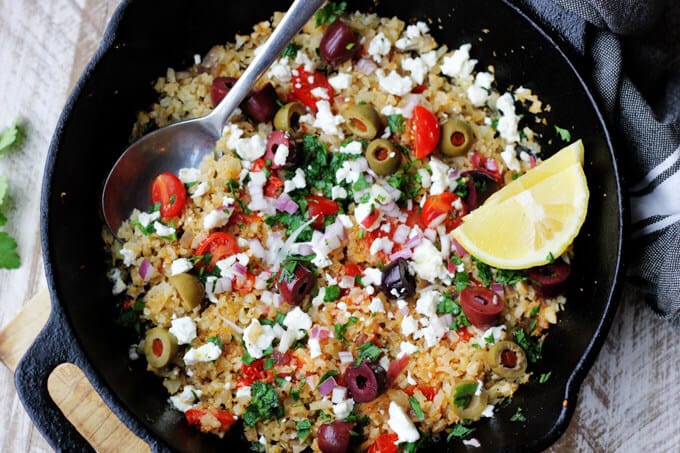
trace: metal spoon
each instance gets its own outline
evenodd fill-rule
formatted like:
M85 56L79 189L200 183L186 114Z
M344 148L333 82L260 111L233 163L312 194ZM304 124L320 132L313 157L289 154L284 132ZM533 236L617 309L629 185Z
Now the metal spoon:
M220 104L207 116L174 124L157 130L143 137L129 147L120 157L109 174L105 184L102 199L103 214L107 225L115 234L123 221L128 217L134 208L142 208L149 205L150 198L149 194L152 180L162 172L176 172L181 168L191 168L198 167L204 157L213 152L215 144L221 135L223 127L233 112L245 98L254 84L279 56L282 51L322 4L326 0L295 0L285 16L257 55Z

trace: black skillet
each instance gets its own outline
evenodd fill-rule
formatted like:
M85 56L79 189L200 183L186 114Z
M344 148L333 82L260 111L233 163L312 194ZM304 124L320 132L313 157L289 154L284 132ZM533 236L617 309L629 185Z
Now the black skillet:
M166 0L162 2L127 0L116 11L101 46L71 95L59 122L48 155L42 191L41 225L45 267L54 306L47 325L20 363L16 375L17 390L35 424L56 449L66 451L92 451L49 398L45 378L57 364L68 361L80 366L115 413L156 451L208 452L224 450L248 451L237 431L223 440L199 433L185 424L182 414L168 408L167 395L159 380L128 359L128 346L133 339L113 322L116 318L101 237L100 199L103 181L121 151L126 148L136 112L146 108L154 100L153 81L169 67L182 68L191 64L195 53L204 54L213 44L228 42L237 33L248 33L254 23L269 18L272 10L286 10L288 1L233 2L221 0ZM615 310L620 287L624 209L616 160L605 124L584 81L556 43L517 8L498 0L417 2L389 0L374 8L380 15L396 15L404 19L431 18L432 35L452 49L467 41L473 44L473 57L479 59L478 69L493 63L501 89L513 84L533 88L552 109L548 123L571 129L573 137L582 137L586 145L586 169L591 192L588 218L575 245L576 257L567 308L545 342L543 361L533 369L535 376L551 371L551 381L540 386L534 379L518 391L511 404L499 410L496 416L476 424L475 437L481 440L484 451L540 451L554 442L565 430L576 404L579 387L603 342ZM556 151L562 144L548 128L544 142L546 154ZM350 9L370 10L373 1L350 1ZM523 422L509 421L519 407L527 419ZM458 440L446 447L453 452L465 448ZM445 450L442 442L435 451Z

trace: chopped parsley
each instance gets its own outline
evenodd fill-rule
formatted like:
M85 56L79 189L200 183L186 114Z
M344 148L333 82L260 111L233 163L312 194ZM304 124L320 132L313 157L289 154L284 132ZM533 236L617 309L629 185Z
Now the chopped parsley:
M389 129L390 129L392 133L403 133L405 129L404 128L404 120L403 115L399 114L393 114L387 116L387 125Z
M447 441L451 441L454 438L462 439L470 434L474 431L474 428L469 428L464 425L460 423L456 423L453 427L447 436Z
M219 347L222 351L224 348L224 347L223 343L219 337L217 336L212 336L207 339L207 342L212 343Z
M547 372L549 373L542 373L539 377L539 383L542 384L546 383L550 378L551 376L551 372Z
M491 345L495 343L495 337L493 333L493 332L486 337L484 337L484 340L486 344L490 344Z
M471 401L477 390L479 383L475 382L465 383L457 385L455 388L454 398L453 401L456 406L464 409L468 407Z
M358 322L358 318L353 316L348 319L347 323L341 324L335 324L334 327L335 337L340 340L349 345L349 340L346 339L344 335L348 327Z
M533 307L529 315L530 317L534 317L535 316L539 313L540 309L540 305L536 305L538 306Z
M0 132L0 156L1 156L11 149L18 145L20 143L23 136L23 131L22 126L18 124L18 120L15 120L12 124L4 128Z
M555 259L555 258L552 252L549 252L547 256L546 257L546 261L550 264L554 263Z
M302 47L294 43L290 43L287 47L284 48L281 55L282 57L286 57L295 58L298 52L301 48Z
M493 118L491 122L491 127L495 130L497 130L499 121L499 118Z
M337 300L340 296L340 287L337 285L330 285L325 288L324 298L324 302L332 302Z
M388 184L396 189L400 190L401 194L398 202L402 204L406 203L410 199L415 199L419 194L422 187L420 175L416 172L411 172L412 167L415 165L416 161L412 161L387 179Z
M297 435L300 440L305 440L309 435L311 431L311 425L312 427L310 420L304 420L296 422L296 427Z
M464 272L459 272L457 271L454 278L454 281L456 288L459 292L468 287L471 283L468 274Z
M513 286L518 282L528 279L520 271L512 270L496 269L496 274L495 281L506 286Z
M283 377L279 376L274 376L274 381L278 387L283 387L286 383L287 382Z
M425 416L425 415L418 401L415 396L410 396L409 401L410 405L414 413L419 420L424 420Z
M338 18L345 10L347 6L347 3L343 1L338 3L331 1L324 6L318 10L315 14L315 23L316 27L326 24L330 24L336 21Z
M139 296L134 302L130 301L123 303L121 312L118 319L118 324L122 326L122 327L134 329L137 334L141 334L141 329L140 314L144 311L145 303L143 296Z
M365 361L369 361L371 362L375 361L382 355L384 351L373 343L372 341L368 341L359 346L357 350L358 354L357 358L355 361L355 365L359 366L358 365Z
M452 294L444 293L440 301L437 305L437 313L453 314L454 320L450 328L452 330L458 330L463 327L469 326L470 323L461 308L460 304L454 300Z
M256 359L253 357L251 355L248 351L245 345L244 340L242 340L243 352L244 350L241 360L243 364L247 365L251 365Z
M254 427L260 421L269 419L273 417L279 418L283 416L283 408L280 404L278 395L273 385L259 381L255 381L251 386L251 402L247 407L243 417L244 422L247 427Z
M542 342L539 338L535 340L530 337L522 327L517 327L514 332L513 335L515 341L526 353L529 363L536 363L541 359L542 349Z
M314 265L310 263L316 256L316 254L313 254L304 256L298 255L289 255L282 261L281 266L281 270L278 282L287 281L289 282L295 280L295 273L297 266L303 263L305 267L310 268Z
M477 268L479 278L486 288L490 285L493 278L492 268L488 265L473 257L472 259L475 264Z
M522 408L518 407L516 412L510 419L510 421L517 422L525 422L526 418L522 412Z
M263 367L264 370L271 370L274 366L276 364L276 360L270 357L264 360Z
M554 127L556 132L562 141L567 142L571 141L571 134L569 130L562 128L561 128L556 125Z
M15 269L20 267L21 262L20 257L17 252L17 244L14 238L5 232L0 232L0 269ZM4 213L4 206L8 185L6 176L0 175L0 227L6 226L7 219Z

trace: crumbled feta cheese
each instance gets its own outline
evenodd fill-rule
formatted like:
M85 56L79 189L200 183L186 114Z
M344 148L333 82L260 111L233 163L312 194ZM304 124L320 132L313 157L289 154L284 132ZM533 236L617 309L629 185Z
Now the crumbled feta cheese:
M338 91L350 88L352 78L351 74L345 73L338 73L338 74L327 79L329 83L333 88L333 89Z
M430 317L437 317L437 305L441 299L441 295L437 290L428 289L421 292L416 304L416 312L425 316Z
M412 267L414 271L419 277L434 284L435 278L447 276L447 270L444 265L442 257L438 250L431 241L427 239L423 239L417 247L413 250L413 254L411 258L412 262Z
M284 192L288 193L294 190L304 188L306 187L306 180L304 170L296 168L294 177L289 180L284 181Z
M203 220L203 227L205 231L209 230L223 226L227 224L233 212L233 208L230 207L225 209L219 209L212 211L205 216Z
M340 186L333 186L331 190L331 198L334 200L347 198L348 194L346 189Z
M132 250L126 248L122 248L119 252L123 259L123 264L127 267L129 267L135 263L136 257L136 253Z
M320 287L318 293L312 300L312 306L317 307L324 303L324 301L326 289L325 287Z
M258 359L264 355L263 351L270 347L276 336L271 326L260 324L259 320L255 319L252 319L250 325L243 331L243 338L246 349L253 358Z
M305 71L315 71L315 64L305 52L299 49L294 60L297 65L304 65Z
M284 144L282 144L276 147L276 151L274 155L273 163L279 166L284 166L288 158L290 151L289 147Z
M361 155L363 152L363 145L358 141L354 140L340 147L339 150L342 153L357 155Z
M425 35L429 32L429 28L425 22L420 21L415 24L407 26L402 37L396 41L395 46L396 47L401 50L413 50L417 48L419 43Z
M230 150L236 150L237 145L238 141L244 132L238 125L231 123L227 123L223 129L223 135L227 140L226 146Z
M171 267L171 276L181 274L187 272L193 268L193 264L189 259L185 258L178 258L172 262Z
M249 386L243 386L245 387L238 388L236 392L236 398L250 398L251 396L251 387Z
M235 148L236 152L241 159L252 162L264 155L266 151L266 142L264 138L258 134L248 138L241 138L237 140Z
M139 359L138 347L140 347L136 344L133 344L129 346L128 351L128 356L130 360L134 361Z
M493 338L493 343L496 343L504 339L506 335L505 331L507 326L501 325L499 326L491 327L485 331L482 335L482 339L489 339Z
M442 73L450 77L454 77L463 80L469 80L476 64L478 60L470 59L469 52L471 48L471 44L463 44L449 56L445 56L442 61L441 68Z
M475 448L481 447L481 444L478 439L474 438L470 438L472 439L463 439L462 443L466 446L477 447Z
M419 440L420 435L417 429L413 423L408 417L402 408L398 404L391 400L388 411L389 413L388 425L398 436L397 443L412 442Z
M401 63L402 69L410 72L410 76L414 83L418 84L422 84L426 75L430 69L423 59L419 57L414 58L402 58Z
M363 271L362 282L365 285L372 285L379 286L382 281L382 271L377 268L367 268Z
M423 61L428 67L430 69L436 65L438 59L437 52L434 50L431 51L423 53L420 57L421 57Z
M338 421L344 419L350 415L354 406L354 399L347 399L337 404L333 405L333 411L335 416Z
M289 64L289 57L283 57L273 63L268 73L270 77L278 80L285 83L290 82L292 78L291 71Z
M334 388L333 387L331 400L334 404L338 404L345 400L347 395L347 388L342 386L338 386Z
M178 177L183 183L188 184L199 181L200 175L200 170L197 168L181 168L178 173Z
M417 320L409 315L404 317L401 324L401 329L403 336L407 336L411 335L418 330Z
M340 139L344 138L344 133L337 127L344 122L344 118L340 115L334 115L331 109L330 104L327 100L321 100L316 102L317 114L313 124L314 127L321 129L325 134L338 136Z
M476 75L474 84L468 88L467 93L469 99L474 106L479 107L484 105L490 97L491 89L491 85L495 77L491 73L485 72L481 72Z
M413 378L409 370L407 373L407 383L410 385L416 385L417 383L418 382L414 379Z
M497 130L502 138L511 143L515 142L519 142L520 139L518 130L519 118L516 114L516 111L512 94L508 93L505 93L496 100L496 109L502 114L498 120Z
M159 219L160 219L160 211L156 211L151 213L141 212L138 215L137 220L143 228L147 228L151 223Z
M316 87L309 91L315 98L319 99L328 100L330 99L329 94L327 89L323 87Z
M213 343L207 343L197 348L191 348L185 353L184 358L185 365L190 366L196 363L201 362L207 362L215 360L221 355L222 349L217 345Z
M191 193L191 198L194 199L198 198L204 195L208 192L209 188L209 187L208 183L204 182L200 182L200 183L192 188L193 190Z
M381 114L385 116L395 115L399 115L406 116L404 111L400 108L388 105L381 110Z
M481 412L481 417L492 418L494 415L494 405L489 404L489 406L488 404L482 413Z
M182 393L174 395L169 398L173 406L178 410L182 412L185 412L190 409L195 405L202 394L202 390L196 389L192 385L188 385L183 388Z
M389 75L385 76L384 71L378 69L377 74L380 88L387 93L399 96L403 96L411 91L413 87L413 82L409 76L400 76L396 71L392 70Z
M422 187L426 189L430 188L432 181L430 172L425 168L418 168L417 172L421 179L421 183Z
M161 237L168 237L173 235L176 231L174 228L166 226L161 223L157 221L155 222L154 223L155 234Z
M429 167L432 173L431 177L430 194L433 195L437 195L447 191L451 182L455 182L449 176L450 168L443 162L433 157L431 158Z
M311 327L312 321L308 314L302 311L300 307L296 307L289 312L283 322L284 326L291 330L295 331L299 339L303 338L305 334Z
M310 353L310 358L315 358L320 356L322 352L321 349L319 340L317 339L310 338L308 341L308 346Z
M384 313L385 311L384 306L380 298L376 297L374 297L371 301L368 307L371 312L374 313Z
M368 54L372 57L375 62L379 63L381 62L381 58L389 53L391 49L391 43L389 39L385 36L383 32L379 32L370 42L368 48Z
M384 253L389 255L392 251L394 244L389 238L385 237L379 237L372 241L370 248L370 254L375 256L378 252L383 251Z
M510 170L516 171L520 171L521 167L519 161L517 157L515 146L514 144L508 144L501 153L501 157L506 165Z

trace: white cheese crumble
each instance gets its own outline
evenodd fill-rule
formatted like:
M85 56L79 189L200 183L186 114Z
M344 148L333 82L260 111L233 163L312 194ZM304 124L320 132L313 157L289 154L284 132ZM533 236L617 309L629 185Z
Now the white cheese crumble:
M236 398L250 398L251 396L251 388L250 386L246 386L244 387L238 388L236 392Z
M411 258L412 262L411 266L418 277L433 283L437 277L443 277L447 275L447 270L445 266L441 255L438 250L431 241L427 239L423 239L417 247L413 250L413 254Z
M205 182L200 182L198 185L193 188L193 192L191 192L191 198L194 199L198 198L204 195L208 192L209 188L209 184Z
M407 26L401 38L395 42L395 47L401 50L413 50L417 48L418 44L429 31L429 26L424 22L420 21L415 24Z
M206 231L223 226L227 224L233 212L233 208L227 208L225 209L219 209L212 211L205 216L203 220L203 227Z
M185 258L178 258L172 262L171 267L171 276L173 276L188 272L190 270L193 268L193 264L189 259Z
M432 173L431 177L430 192L431 195L437 195L447 191L451 182L456 182L449 177L450 168L443 162L433 157L432 156L429 166Z
M349 416L352 411L354 407L354 399L347 399L337 404L333 405L333 411L335 416L337 420L341 420Z
M480 72L476 75L474 84L467 89L467 94L469 99L474 106L481 107L487 102L490 97L491 89L491 85L494 79L493 73L485 72Z
M173 235L176 231L174 228L166 226L161 223L157 221L155 222L154 223L154 227L156 235L160 237L168 237Z
M505 93L496 100L496 109L502 114L498 120L497 130L502 138L510 143L515 142L519 142L520 139L518 129L519 118L516 114L516 111L512 94L508 93Z
M482 335L482 339L493 339L493 343L496 343L504 339L505 339L506 333L505 334L506 327L504 324L499 326L491 327L485 331Z
M338 136L340 139L344 138L344 133L337 127L344 122L344 118L340 115L334 115L331 109L330 104L327 100L321 100L316 102L317 112L316 118L315 118L312 126L321 129L325 134Z
M160 211L156 211L151 213L141 212L138 215L137 219L140 224L143 228L147 228L151 223L159 219L160 219Z
M282 57L273 64L269 70L268 73L269 76L278 80L285 83L290 82L292 78L291 71L289 64L289 57Z
M321 349L319 340L317 339L310 338L308 341L308 346L310 354L310 358L314 359L315 358L320 356L322 352Z
M348 194L346 189L340 186L333 186L331 190L331 198L334 200L347 198Z
M119 253L123 259L123 264L127 267L129 267L135 263L136 258L136 254L133 250L125 248L121 248L123 249L120 249Z
M363 148L361 142L354 140L340 147L339 150L342 153L344 153L356 155L361 155L363 152Z
M184 317L178 318L171 321L171 326L168 332L176 337L179 345L190 344L193 339L196 338L197 334L196 325L189 315Z
M280 340L279 349L280 352L286 352L292 345L295 341L303 338L312 325L312 321L308 314L300 309L300 307L296 307L289 312L283 322L283 324L287 329L282 336Z
M347 89L351 86L351 82L352 78L351 74L345 73L338 73L337 75L333 76L328 79L329 84L333 87L333 89L338 91L342 90Z
M304 188L306 187L306 180L304 170L296 168L294 177L284 182L284 192L288 193L294 190Z
M442 73L448 76L463 80L471 80L471 75L478 60L470 59L470 54L471 44L467 43L462 45L450 55L443 58L441 68Z
M173 406L178 410L182 412L185 412L190 409L195 405L202 394L202 390L196 389L190 385L186 385L183 390L182 393L174 395L169 398Z
M488 404L490 405L487 405L482 413L481 412L481 417L492 418L494 415L494 405Z
M266 142L264 138L258 134L248 138L238 139L235 148L236 152L241 159L252 162L264 155L266 150Z
M380 298L376 297L374 297L371 301L368 307L371 312L374 313L384 313L385 311L384 306Z
M418 325L416 319L409 315L403 318L401 325L401 330L403 335L406 336L412 335L414 333L418 330Z
M385 36L383 32L379 32L370 42L368 48L368 53L373 59L376 63L380 63L383 56L387 55L391 49L391 43L389 39Z
M183 183L188 184L198 181L200 177L200 170L196 168L181 168L178 173L178 177Z
M520 163L517 157L516 149L514 144L508 144L501 153L501 157L508 168L509 169L515 171L520 171L521 167L520 168Z
M474 447L476 448L481 447L481 444L478 439L474 438L470 438L472 439L464 439L462 442L464 445Z
M258 319L252 319L250 325L243 331L243 338L246 349L253 358L258 359L264 355L263 351L269 348L276 337L271 326L265 325L261 325Z
M380 88L387 93L399 96L403 96L411 91L413 87L413 82L411 78L407 76L401 76L393 69L386 77L383 70L378 70L377 73Z
M402 357L404 355L411 355L418 351L418 350L417 346L412 343L404 341L400 343L400 350L398 356L398 357Z
M215 360L220 356L222 352L221 348L217 345L213 343L207 343L197 348L191 348L185 353L184 358L185 365L190 366L196 363L201 362L207 362Z
M285 165L290 152L290 150L288 146L284 144L280 144L282 145L277 146L276 151L274 155L273 163L277 165L277 166L281 166Z
M388 426L398 435L397 443L412 442L419 440L420 435L417 429L413 423L408 417L402 408L398 404L391 400L388 412L389 412Z
M424 82L425 75L427 74L430 68L428 64L420 57L413 58L402 58L401 62L401 66L403 70L409 71L413 82L420 85Z
M437 317L437 305L441 299L441 295L437 290L428 289L421 292L416 304L416 312L425 316L430 317Z

